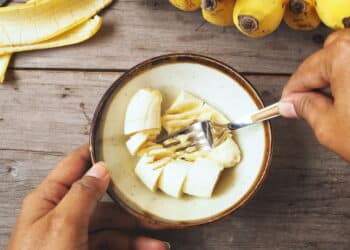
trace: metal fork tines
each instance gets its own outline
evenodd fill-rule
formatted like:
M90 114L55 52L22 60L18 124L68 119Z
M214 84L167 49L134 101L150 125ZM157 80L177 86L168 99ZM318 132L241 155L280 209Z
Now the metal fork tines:
M220 144L224 140L228 137L228 133L232 133L232 131L248 126L255 123L260 122L276 117L280 116L279 107L279 102L259 110L252 114L237 119L233 122L226 124L220 124L216 122L207 120L207 121L198 122L184 129L160 139L156 142L162 144L165 148L173 147L175 152L184 151L190 151L209 150L214 147Z
M230 132L226 125L222 125L211 121L201 121L203 122L198 122L186 128L159 140L156 142L161 144L165 147L176 147L176 152L183 151L187 151L192 152L201 150L203 151L207 151L217 144L223 136L228 132Z

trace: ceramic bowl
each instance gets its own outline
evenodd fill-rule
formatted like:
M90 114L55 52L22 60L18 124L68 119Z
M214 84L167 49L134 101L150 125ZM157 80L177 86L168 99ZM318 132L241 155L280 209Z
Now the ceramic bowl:
M160 90L164 98L162 110L165 110L175 98L180 91L184 90L203 99L223 113L232 120L263 107L263 103L257 92L250 83L232 68L216 60L204 56L189 54L172 54L158 57L145 61L129 70L113 83L103 96L97 107L93 118L90 141L91 156L93 162L104 161L108 165L111 175L111 183L108 190L110 197L132 214L147 223L152 223L162 227L179 228L203 224L217 220L229 214L248 202L262 183L267 173L271 159L272 145L271 127L269 123L258 124L236 131L235 136L243 155L242 161L234 168L228 169L223 172L216 187L212 198L208 199L185 196L179 200L166 195L160 191L154 193L147 189L134 173L137 158L130 155L125 144L127 138L123 133L124 115L130 99L138 89L148 87Z

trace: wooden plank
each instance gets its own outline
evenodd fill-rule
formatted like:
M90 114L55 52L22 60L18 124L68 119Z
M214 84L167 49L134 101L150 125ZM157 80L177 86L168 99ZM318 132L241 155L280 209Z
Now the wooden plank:
M193 250L265 249L347 249L350 244L350 189L350 169L348 164L318 145L308 127L302 121L289 121L281 119L273 122L275 140L274 155L270 173L263 187L247 206L219 222L187 230L154 232L150 235L170 241L174 249ZM9 84L0 87L0 176L0 249L4 249L6 245L23 197L43 179L54 165L71 149L88 140L87 134L89 123L95 106L103 92L120 73L104 72L36 71L16 70L10 71ZM255 85L267 103L277 101L283 85L287 78L280 76L259 76L247 75L248 79Z
M276 73L291 73L303 59L321 47L323 39L331 31L324 27L310 32L293 31L283 24L277 32L263 39L254 39L243 36L234 27L228 28L216 27L204 22L200 12L188 13L179 11L170 5L168 1L156 0L142 0L136 1L118 0L103 13L104 23L102 28L96 36L83 44L69 47L17 54L11 67L22 68L65 68L70 69L74 68L83 69L127 69L146 59L163 54L179 52L189 52L207 55L223 61L236 68L240 71L249 72Z

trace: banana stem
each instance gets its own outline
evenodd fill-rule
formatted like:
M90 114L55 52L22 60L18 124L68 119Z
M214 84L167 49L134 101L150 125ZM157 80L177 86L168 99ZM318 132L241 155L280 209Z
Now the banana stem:
M303 0L291 0L289 3L289 4L288 8L289 6L290 11L296 15L298 15L304 13L306 9L306 5L307 3Z
M202 8L206 10L211 11L215 10L215 9L217 5L217 0L202 0Z
M255 31L259 28L259 22L255 17L246 15L240 15L239 17L238 15L238 20L240 28L244 31L248 33L251 33Z
M350 28L350 17L347 17L343 19L343 23L345 28Z

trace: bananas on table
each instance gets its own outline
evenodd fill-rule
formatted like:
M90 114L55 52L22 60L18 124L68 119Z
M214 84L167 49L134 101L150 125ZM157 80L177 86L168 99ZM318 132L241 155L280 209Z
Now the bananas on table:
M31 0L26 3L0 8L0 82L3 82L8 64L12 53L33 50L52 48L70 45L82 42L90 38L100 29L103 19L95 14L112 2L112 0L71 0L68 2L64 0Z
M280 25L283 19L290 28L304 31L316 29L322 21L324 24L333 29L350 28L350 0L169 0L173 5L179 9L187 11L193 11L201 8L203 18L209 23L220 26L228 26L235 25L238 30L245 35L256 38L263 37L275 31Z

